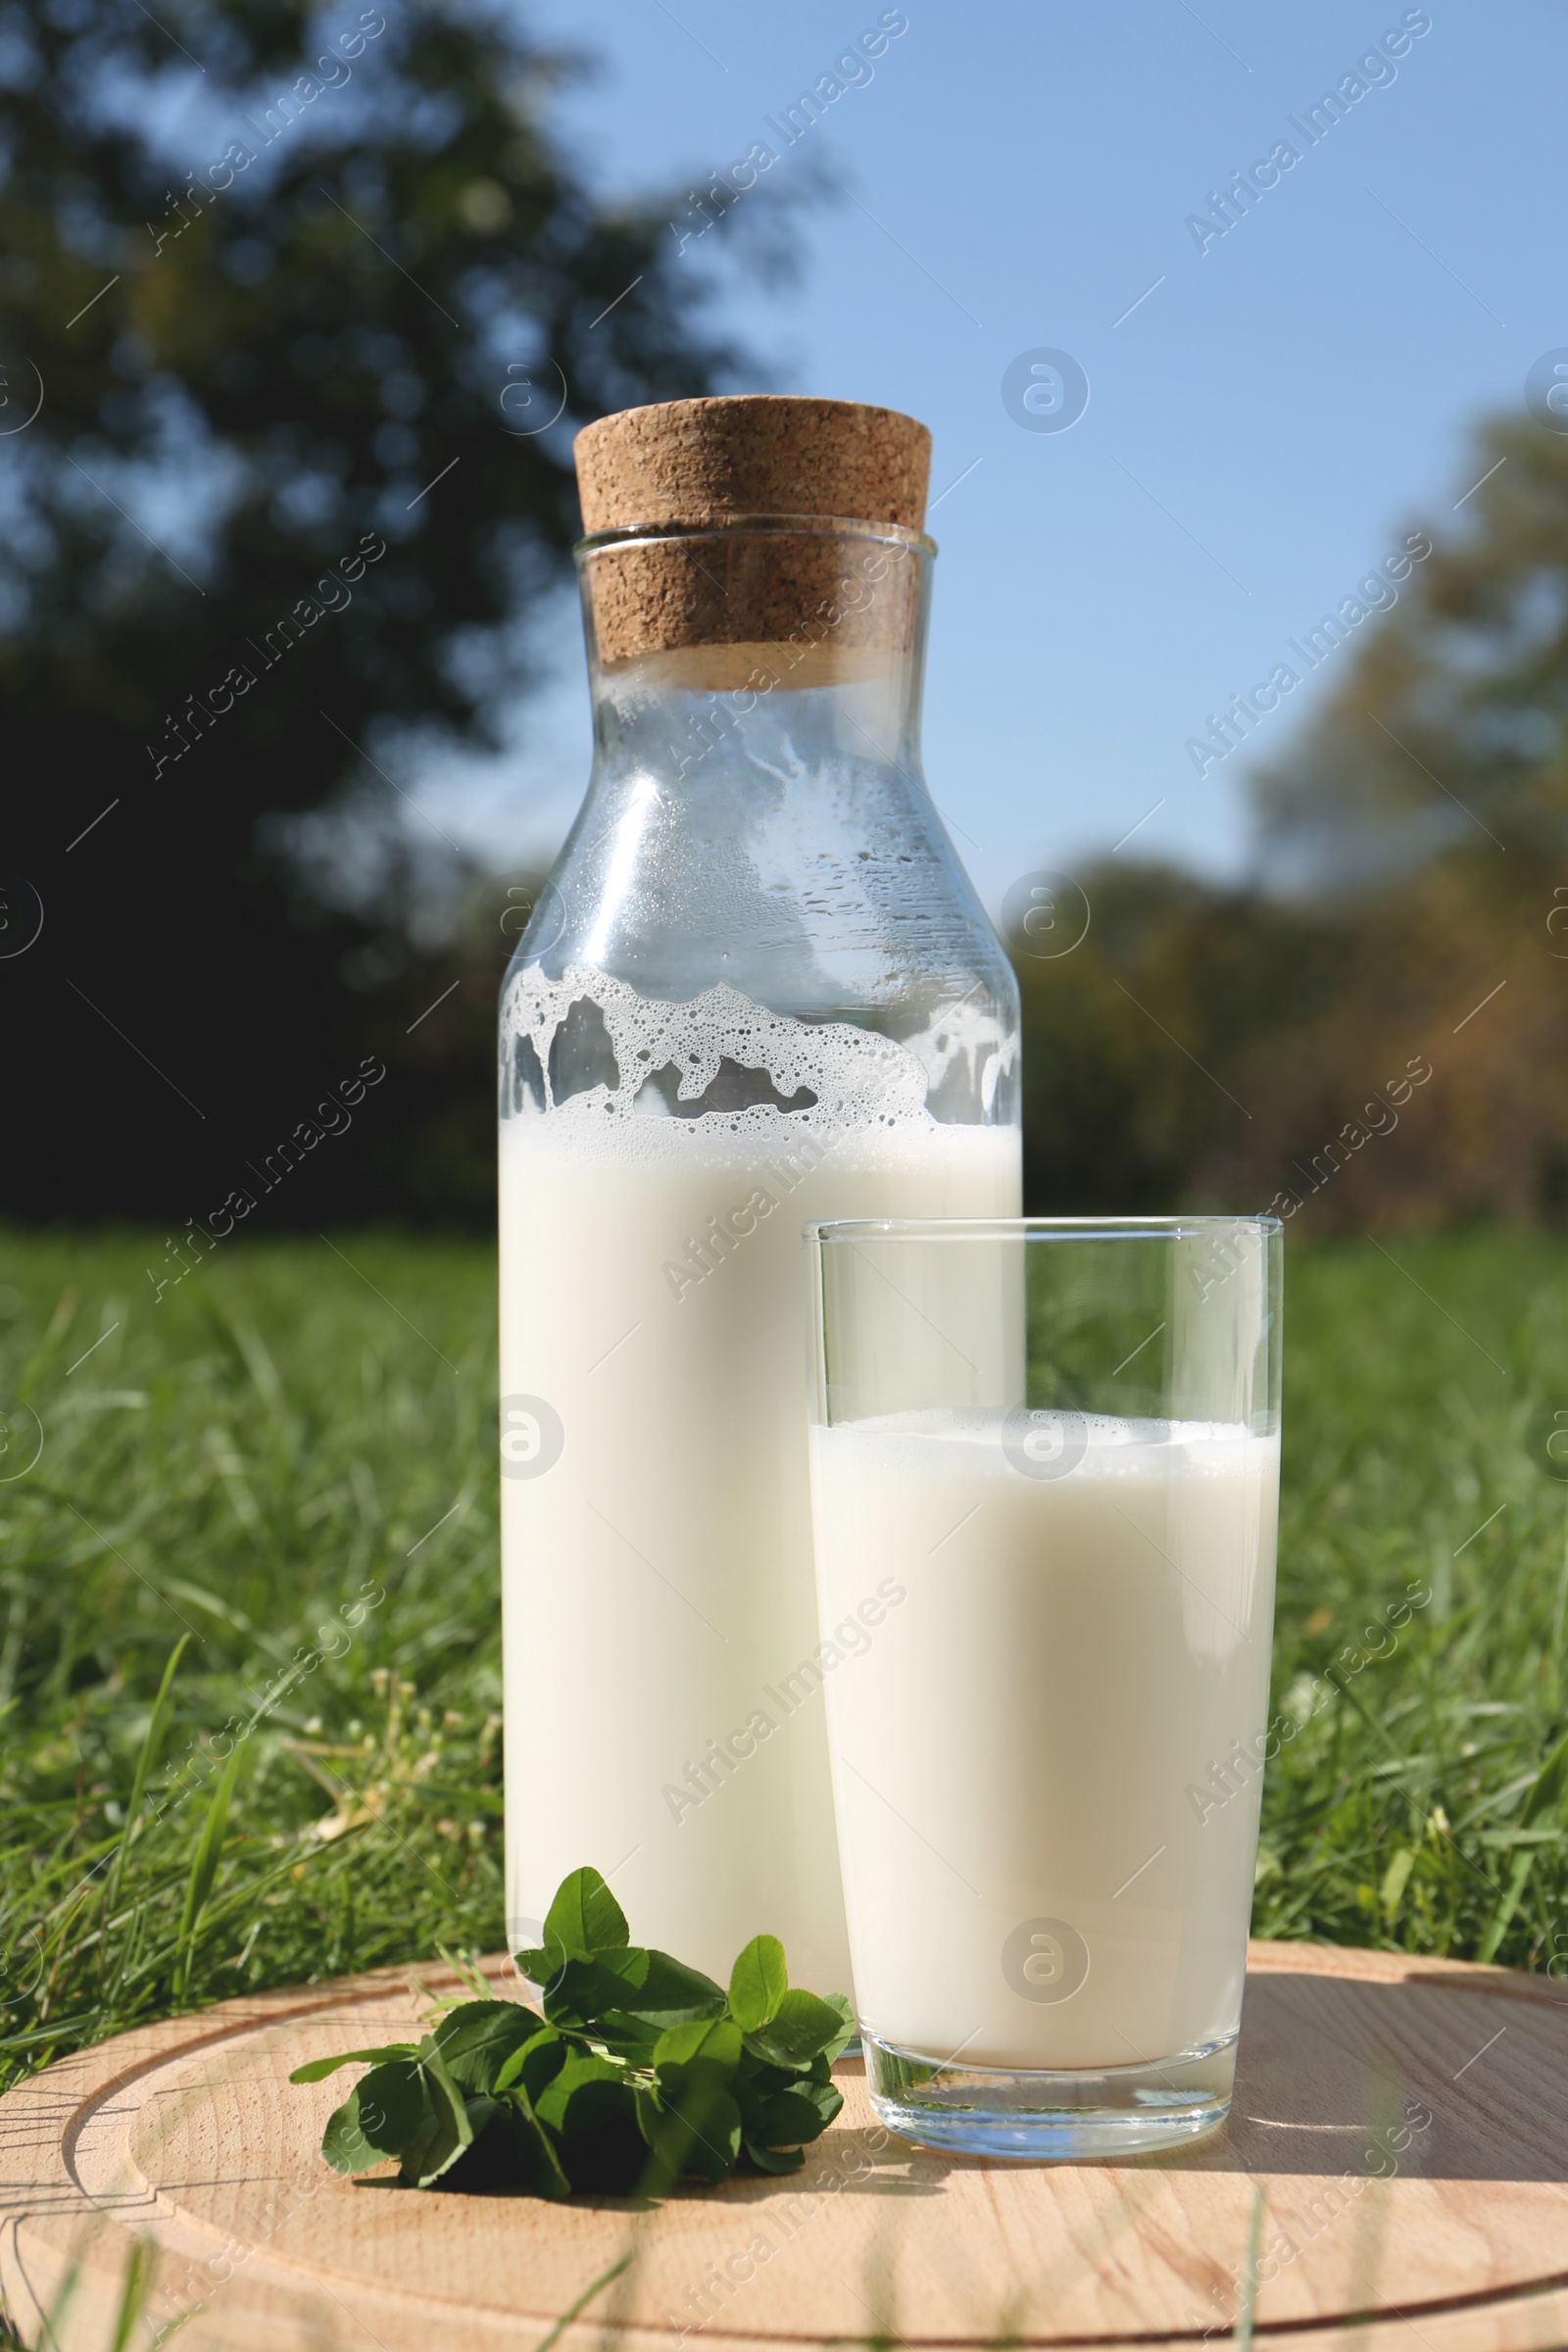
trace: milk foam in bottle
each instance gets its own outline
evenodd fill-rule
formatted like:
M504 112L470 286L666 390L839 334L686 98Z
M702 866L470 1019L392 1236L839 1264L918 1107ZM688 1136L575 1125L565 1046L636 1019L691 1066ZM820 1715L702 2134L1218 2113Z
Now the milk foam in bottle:
M589 793L507 972L500 1011L501 1418L508 1928L514 1950L533 1944L558 1881L584 1862L608 1875L635 1935L726 1982L735 1952L759 1931L783 1939L795 1983L853 1992L837 1862L822 1688L852 1648L817 1627L808 1477L802 1227L816 1218L1009 1216L1020 1210L1016 983L922 781L918 700L933 546L922 534L930 435L910 417L855 403L766 397L690 401L624 412L585 428L575 449L587 536L578 550L595 725Z

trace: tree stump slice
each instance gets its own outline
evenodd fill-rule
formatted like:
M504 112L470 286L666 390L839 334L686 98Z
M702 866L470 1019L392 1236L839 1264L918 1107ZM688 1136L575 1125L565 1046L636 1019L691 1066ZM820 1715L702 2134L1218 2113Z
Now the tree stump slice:
M420 2003L402 1969L247 1999L137 2031L52 2066L0 2100L0 2286L9 2323L26 2346L110 2352L134 2244L145 2240L151 2290L130 2343L145 2347L183 2313L178 2352L674 2352L684 2337L720 2352L783 2342L1152 2348L1228 2341L1246 2312L1248 2249L1261 2190L1254 2337L1285 2352L1536 2352L1568 2339L1568 1987L1513 1972L1330 1947L1252 1943L1236 2100L1228 2128L1190 2147L1127 2163L1049 2166L953 2158L881 2133L857 2061L837 2070L847 2105L798 2176L683 2191L659 2206L415 2192L335 2178L318 2159L319 2131L352 2076L295 2088L286 2074L305 2058L414 2035ZM504 1957L485 1966L500 1994L520 1989Z

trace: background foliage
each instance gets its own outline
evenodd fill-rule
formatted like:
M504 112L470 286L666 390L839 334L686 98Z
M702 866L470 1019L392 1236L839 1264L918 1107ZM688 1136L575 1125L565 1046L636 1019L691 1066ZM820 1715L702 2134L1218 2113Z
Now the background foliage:
M22 1216L203 1215L368 1054L391 1072L359 1120L260 1211L274 1227L369 1212L486 1225L491 1213L490 1036L495 988L517 922L507 877L472 872L389 780L387 746L485 740L529 669L532 623L561 581L577 521L569 440L584 419L624 403L756 382L758 372L706 328L704 277L656 204L606 215L551 138L551 94L575 62L541 52L509 11L468 0L317 15L289 0L181 0L158 21L106 0L0 12L0 418L21 418L41 383L37 421L0 436L0 708L15 775L0 861L43 894L44 934L4 971L13 1100L29 1108L28 1149L0 1162L0 1205ZM1526 419L1497 419L1480 435L1477 491L1388 612L1332 657L1327 698L1255 777L1257 876L1229 888L1119 855L1079 875L1094 914L1084 945L1055 961L1013 942L1026 998L1028 1189L1033 1208L1265 1205L1283 1190L1316 1230L1425 1227L1481 1215L1550 1224L1568 1207L1563 825L1568 797L1568 440ZM784 267L784 215L760 192L725 237L748 269ZM1370 1097L1419 1055L1433 1078L1372 1142L1346 1145ZM179 166L159 126L200 64L209 139ZM367 538L386 549L332 612L318 587ZM238 662L257 683L216 716L214 691ZM321 611L264 667L282 615Z
M390 1059L394 1077L355 1140L312 1170L309 1222L348 1203L483 1217L488 1211L492 1087L472 1083L496 970L410 1029L455 975L416 925L422 904L454 887L451 845L413 818L383 772L388 734L412 730L428 746L486 737L503 698L527 676L529 619L563 572L578 524L569 447L575 426L608 409L722 386L735 358L702 323L708 281L680 254L662 207L597 210L548 133L549 94L570 62L539 51L510 9L481 1L314 11L285 0L174 0L155 17L115 0L53 0L0 11L0 705L12 776L0 865L31 881L47 910L38 944L5 969L11 1087L38 1116L25 1154L6 1156L4 1202L25 1215L202 1212L368 1052ZM347 877L289 856L291 821L350 804ZM199 66L204 143L180 158L160 128ZM736 223L733 251L771 266L761 200ZM323 586L364 544L386 547L349 592ZM103 1133L135 1139L106 1164ZM394 820L421 832L416 865Z
M1015 942L1025 996L1026 1093L1032 1206L1268 1206L1280 1192L1311 1230L1427 1227L1486 1216L1555 1225L1568 1207L1568 440L1528 421L1503 421L1481 435L1475 465L1494 472L1387 614L1332 659L1343 662L1321 713L1256 780L1260 883L1219 890L1177 872L1103 863L1081 878L1094 909L1089 936L1070 956L1041 961ZM1369 1101L1416 1057L1433 1071L1392 1124ZM1383 1131L1356 1143L1355 1123Z

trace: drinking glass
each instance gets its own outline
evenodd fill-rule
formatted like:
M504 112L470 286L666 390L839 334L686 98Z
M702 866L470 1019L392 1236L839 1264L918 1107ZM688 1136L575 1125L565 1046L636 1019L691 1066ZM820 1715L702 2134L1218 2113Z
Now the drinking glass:
M1196 2136L1222 2122L1231 2098L1254 1868L1269 1679L1278 1493L1282 1224L1269 1216L816 1223L806 1230L816 1362L810 1446L821 1664L850 1941L872 2106L905 2136L975 2153L1059 2158L1131 2156Z

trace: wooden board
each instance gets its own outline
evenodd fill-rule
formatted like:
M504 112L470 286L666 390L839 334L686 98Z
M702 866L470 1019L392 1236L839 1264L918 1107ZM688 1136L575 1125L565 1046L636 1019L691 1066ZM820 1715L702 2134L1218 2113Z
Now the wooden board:
M674 2352L684 2340L724 2352L775 2341L1116 2346L1228 2341L1242 2306L1250 2227L1262 2189L1256 2340L1298 2352L1350 2343L1370 2352L1522 2352L1568 2342L1568 1986L1508 1972L1298 1944L1252 1945L1234 2118L1206 2142L1125 2165L1041 2166L953 2158L883 2136L870 2114L858 2063L840 2068L847 2108L798 2177L684 2192L657 2208L411 2192L339 2180L318 2161L318 2132L346 2079L296 2089L284 2078L305 2057L412 2034L418 2006L401 1970L241 2001L133 2033L55 2065L0 2101L0 2282L10 2323L27 2345L108 2352L132 2242L149 2240L157 2270L138 2346L184 2311L178 2352L534 2352L596 2279L631 2256L557 2338L564 2352ZM516 1989L508 1962L487 1969L500 1991Z

